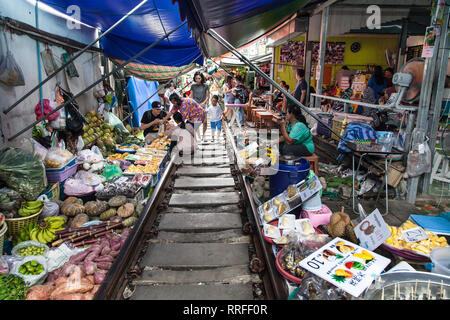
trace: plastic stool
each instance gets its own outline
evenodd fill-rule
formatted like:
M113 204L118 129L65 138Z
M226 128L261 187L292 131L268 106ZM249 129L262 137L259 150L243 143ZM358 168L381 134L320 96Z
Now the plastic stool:
M313 156L303 157L301 157L310 161L310 166L311 170L313 170L317 177L318 175L319 161L319 157L315 154L311 155Z

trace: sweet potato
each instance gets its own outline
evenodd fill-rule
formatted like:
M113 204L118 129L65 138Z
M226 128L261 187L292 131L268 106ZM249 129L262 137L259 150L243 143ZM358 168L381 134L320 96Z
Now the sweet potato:
M78 293L74 293L72 294L63 294L55 296L56 297L52 300L86 300L85 295L85 294Z
M105 246L104 246L100 254L100 256L105 256L109 254L112 250L109 244L109 243Z
M110 256L114 258L115 257L119 254L120 250L115 250L117 251L111 251L109 254Z
M56 288L52 285L35 285L30 288L27 294L26 299L27 300L49 300L51 294L54 290Z
M99 269L108 270L111 268L112 264L112 262L99 262L98 261L97 266Z
M90 292L90 294L91 292L94 296L100 287L100 285L96 284Z
M85 278L81 278L81 279L73 281L69 280L63 284L59 286L54 290L58 292L56 294L62 293L60 294L84 293L90 291L93 287L94 283L93 285L89 280Z
M73 256L69 259L69 262L75 263L82 262L91 251L92 249L92 247L90 247L79 253Z
M84 294L84 299L82 300L93 300L94 298L94 294L93 294L89 292Z
M104 279L107 272L106 270L97 270L94 274L94 280L95 284L101 284L101 283Z
M113 262L114 260L114 258L113 257L109 255L104 255L106 256L101 256L95 259L94 261L97 262Z
M89 261L85 261L84 264L84 270L87 276L88 275L93 275L97 269L97 266L95 262Z
M92 275L87 275L85 278L89 280L92 284L96 284L94 282L94 276Z
M61 278L57 278L54 282L54 285L57 287L61 285L62 284L66 283L68 279L67 277L59 277Z

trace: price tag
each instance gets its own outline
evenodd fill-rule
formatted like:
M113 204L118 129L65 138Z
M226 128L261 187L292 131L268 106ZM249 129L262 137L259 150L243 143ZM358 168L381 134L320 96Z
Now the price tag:
M375 250L379 246L387 239L389 238L391 234L385 222L378 209L375 209L371 214L363 219L354 229L356 236L360 242L360 246L365 248L369 250Z
M424 230L420 227L417 227L413 228L405 230L402 231L402 239L408 242L415 242L423 240L428 239L428 236Z

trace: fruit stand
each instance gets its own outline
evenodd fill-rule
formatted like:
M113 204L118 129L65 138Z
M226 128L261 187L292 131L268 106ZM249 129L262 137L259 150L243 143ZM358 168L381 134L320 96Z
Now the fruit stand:
M0 234L2 253L0 257L0 281L1 285L0 300L92 300L141 214L154 186L158 183L170 155L168 151L170 142L163 134L149 145L142 139L108 123L103 116L91 110L85 114L87 122L79 139L83 147L75 153L71 153L60 144L46 150L40 145L39 152L16 148L6 148L0 151Z

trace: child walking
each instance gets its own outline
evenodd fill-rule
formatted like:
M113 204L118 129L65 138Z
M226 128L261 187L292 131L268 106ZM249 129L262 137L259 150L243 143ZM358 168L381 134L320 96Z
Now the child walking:
M212 142L216 141L215 140L215 134L217 131L217 140L219 140L221 129L221 124L223 117L223 111L218 102L219 99L217 95L214 95L211 100L211 105L209 106L207 110L210 115L211 126L212 136Z

